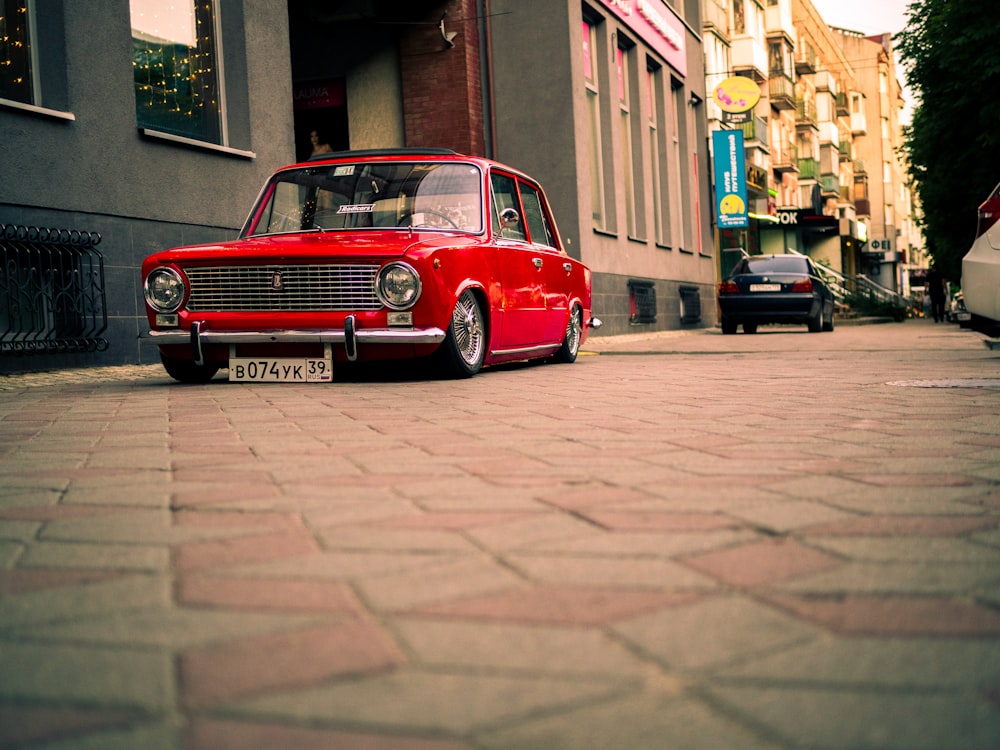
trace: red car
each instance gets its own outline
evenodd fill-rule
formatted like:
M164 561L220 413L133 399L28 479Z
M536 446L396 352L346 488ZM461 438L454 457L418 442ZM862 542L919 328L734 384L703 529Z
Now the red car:
M167 250L147 257L141 268L150 329L148 340L158 345L165 371L178 382L206 382L225 367L231 381L330 382L337 362L384 360L434 356L450 377L469 377L493 363L540 358L573 363L589 329L601 325L591 311L591 272L565 252L544 193L538 183L522 173L493 161L440 150L396 150L338 152L280 169L267 181L237 241Z

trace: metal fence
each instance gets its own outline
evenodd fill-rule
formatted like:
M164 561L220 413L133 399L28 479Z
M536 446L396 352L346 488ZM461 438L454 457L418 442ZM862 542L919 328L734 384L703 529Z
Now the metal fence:
M107 320L103 257L96 247L102 239L99 233L64 229L52 229L0 224L0 355L22 355L105 351L109 341L102 336L107 327Z

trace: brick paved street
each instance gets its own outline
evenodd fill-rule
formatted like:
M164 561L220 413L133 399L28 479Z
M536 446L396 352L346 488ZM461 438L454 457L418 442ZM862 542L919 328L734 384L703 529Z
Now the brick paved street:
M764 328L757 336L723 336L716 330L591 339L576 364L506 367L460 382L373 375L325 385L173 384L157 366L0 377L0 747L215 750L285 747L355 750L571 750L883 748L975 750L1000 747L1000 354L957 326L911 321L809 334L802 328Z

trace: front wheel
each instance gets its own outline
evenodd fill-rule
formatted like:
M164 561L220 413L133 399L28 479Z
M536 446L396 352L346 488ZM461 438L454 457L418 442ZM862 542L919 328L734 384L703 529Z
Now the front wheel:
M583 326L583 313L581 307L575 306L570 314L563 342L560 348L553 357L554 361L561 363L572 363L576 360L581 345Z
M440 359L443 369L448 376L459 378L466 378L475 375L481 368L485 359L487 341L485 323L481 305L473 291L467 289L460 296L455 306L440 352Z
M206 364L198 365L191 360L177 359L161 354L161 361L165 370L171 378L185 384L201 384L209 382L219 370L219 366Z

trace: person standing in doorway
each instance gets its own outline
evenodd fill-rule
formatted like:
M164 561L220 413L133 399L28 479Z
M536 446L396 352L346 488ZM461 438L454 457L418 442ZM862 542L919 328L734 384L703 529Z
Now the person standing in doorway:
M319 154L332 153L333 150L329 144L325 139L321 138L319 131L313 129L310 133L310 140L312 148L310 156L315 156Z

